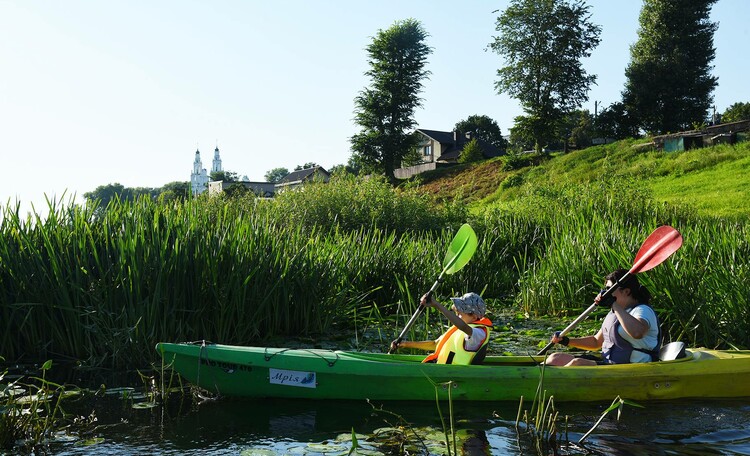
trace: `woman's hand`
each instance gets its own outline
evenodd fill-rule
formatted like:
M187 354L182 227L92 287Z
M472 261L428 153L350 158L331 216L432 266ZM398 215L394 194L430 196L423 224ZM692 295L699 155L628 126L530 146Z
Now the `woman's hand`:
M607 297L603 298L603 294L609 290L609 288L601 290L599 294L594 298L594 302L599 306L603 306L610 307L616 302L616 298L614 296L612 291Z
M560 331L556 331L553 335L551 339L551 342L557 344L559 343L565 346L567 346L568 345L570 340L568 336L563 336Z

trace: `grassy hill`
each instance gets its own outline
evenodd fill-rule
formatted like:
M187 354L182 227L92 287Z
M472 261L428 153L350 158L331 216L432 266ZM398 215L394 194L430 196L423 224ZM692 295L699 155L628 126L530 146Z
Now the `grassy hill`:
M750 212L750 140L731 145L722 145L680 152L644 151L637 146L645 140L624 140L609 145L597 146L564 154L553 154L548 157L500 157L477 163L436 170L414 177L422 191L432 194L443 202L461 198L477 212L490 204L504 204L511 203L524 195L531 189L549 185L580 184L606 180L622 181L649 191L654 200L693 208L698 215L726 217L747 217Z

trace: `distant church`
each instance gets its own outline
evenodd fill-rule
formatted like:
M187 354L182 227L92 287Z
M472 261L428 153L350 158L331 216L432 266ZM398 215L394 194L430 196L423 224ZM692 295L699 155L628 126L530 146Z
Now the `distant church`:
M205 168L203 168L199 150L197 149L195 153L195 157L193 165L193 170L191 174L191 190L193 195L197 195L205 192L208 188L208 184L210 176ZM211 173L223 171L219 150L217 145L214 152L214 156L211 171Z

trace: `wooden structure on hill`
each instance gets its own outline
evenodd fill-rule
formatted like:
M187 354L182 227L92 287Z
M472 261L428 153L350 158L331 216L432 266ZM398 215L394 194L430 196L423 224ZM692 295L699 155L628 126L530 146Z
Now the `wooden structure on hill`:
M710 126L699 130L692 130L653 137L653 145L667 152L671 152L691 149L725 143L734 144L738 139L736 134L741 133L750 132L750 120L744 120L742 121L734 122Z

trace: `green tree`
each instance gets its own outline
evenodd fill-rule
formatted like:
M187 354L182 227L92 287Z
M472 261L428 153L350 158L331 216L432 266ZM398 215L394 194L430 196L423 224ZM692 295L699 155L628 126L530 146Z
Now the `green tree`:
M514 125L510 130L510 141L509 148L516 152L525 152L534 148L536 143L534 131L534 119L528 116L518 116L514 118ZM542 147L547 146L544 143Z
M289 174L289 169L282 167L278 167L270 170L265 173L264 177L266 182L277 183L284 177Z
M175 181L164 185L158 191L158 198L162 201L183 200L189 198L191 189L190 183L185 181Z
M249 189L239 182L232 182L224 191L225 195L230 198L237 198L253 194Z
M294 169L295 171L312 168L320 166L317 163L313 162L306 162L305 164L301 165L297 165Z
M157 198L161 192L161 189L156 189L148 187L125 187L119 183L100 185L93 191L84 193L84 196L88 202L93 202L98 201L100 210L106 208L110 201L116 198L125 201L132 201L142 196L147 196L150 198Z
M212 181L235 182L239 182L239 177L236 172L228 171L215 171L210 174L210 180Z
M413 147L403 157L401 165L404 167L406 167L418 165L424 162L420 147ZM413 134L417 134L415 131Z
M464 133L472 132L472 138L480 139L495 146L501 150L507 149L507 142L503 137L500 128L495 120L485 115L470 115L467 119L459 121L455 125L455 130Z
M112 199L116 198L125 199L129 193L125 189L123 185L119 183L100 185L93 191L84 193L84 196L88 202L93 202L98 201L100 206L98 206L103 208L107 206Z
M596 118L594 124L596 135L601 137L617 139L634 138L639 136L639 129L635 119L631 116L623 102L617 102L612 104L600 112Z
M750 120L750 103L737 102L733 104L723 113L722 118L722 122L734 122L744 120Z
M419 21L412 19L397 21L387 30L380 30L366 48L370 69L365 73L371 80L370 86L362 90L355 100L355 122L362 130L351 138L353 155L363 168L370 168L385 175L391 182L395 181L394 168L400 165L405 155L417 145L418 138L410 132L416 124L413 111L423 103L419 97L422 87L422 82L430 73L424 68L431 49L424 43L428 35Z
M640 26L636 43L631 48L631 60L625 72L626 82L623 94L623 102L642 129L651 134L659 134L689 129L695 123L706 122L713 99L712 93L717 84L718 78L711 75L712 65L715 55L712 36L719 26L709 20L710 9L717 0L644 0L639 19Z
M560 136L563 142L563 148L567 153L569 146L578 149L588 147L592 145L594 122L593 115L587 110L575 110L564 117L560 125Z
M465 144L463 149L459 157L458 162L461 163L470 163L484 159L483 150L475 137Z
M589 86L596 81L596 76L587 74L582 65L581 59L588 57L600 41L601 27L590 22L589 7L580 0L570 2L565 0L511 0L510 6L496 20L496 30L500 34L489 44L490 48L504 58L506 65L497 71L499 79L494 85L499 93L505 93L519 101L524 111L535 140L535 147L538 152L555 137L556 123L567 113L577 108L588 99Z

